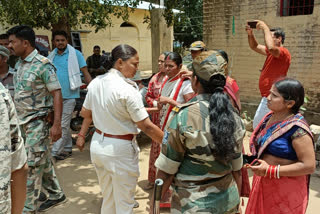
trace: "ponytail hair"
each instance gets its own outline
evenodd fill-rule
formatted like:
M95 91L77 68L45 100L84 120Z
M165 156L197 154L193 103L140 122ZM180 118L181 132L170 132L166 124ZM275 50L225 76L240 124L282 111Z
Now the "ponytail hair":
M125 44L120 44L113 49L111 53L111 57L108 58L103 65L107 71L113 67L118 59L123 59L121 60L125 61L137 54L137 53L136 49L135 49L129 45Z
M234 158L236 142L235 141L234 134L236 127L236 121L234 117L234 109L228 97L224 92L224 87L226 82L226 78L222 75L218 74L211 77L209 82L202 79L197 76L194 72L203 88L206 93L212 94L209 103L210 132L212 136L212 141L210 146L212 150L213 155L219 159L228 161Z

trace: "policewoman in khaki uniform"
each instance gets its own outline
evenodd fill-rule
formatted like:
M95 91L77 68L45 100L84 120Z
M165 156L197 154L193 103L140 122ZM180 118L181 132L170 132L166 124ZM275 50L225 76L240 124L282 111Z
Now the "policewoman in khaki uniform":
M92 120L96 128L96 131L92 138L90 150L91 156L91 160L95 167L98 177L103 199L103 203L101 209L101 214L129 214L133 213L135 190L139 174L138 158L139 150L135 137L139 132L138 128L144 132L155 141L160 143L163 136L162 130L150 121L148 114L143 104L141 95L138 90L136 84L128 78L133 78L138 68L139 58L137 51L133 47L123 44L113 48L110 65L106 74L98 76L90 83L81 114L84 118L77 142L77 145L81 151L84 146L85 141L84 137Z

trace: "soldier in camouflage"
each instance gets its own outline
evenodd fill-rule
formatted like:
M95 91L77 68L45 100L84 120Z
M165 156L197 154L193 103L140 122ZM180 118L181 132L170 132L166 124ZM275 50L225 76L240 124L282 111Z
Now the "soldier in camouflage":
M200 41L196 41L191 44L189 49L191 53L191 58L192 60L191 61L187 60L189 61L184 61L183 64L185 64L188 70L191 71L192 71L192 61L199 55L204 51L206 51L206 46L204 42Z
M218 65L217 53L213 51L203 51L193 62L193 75L191 80L193 90L199 94L187 103L173 109L174 115L168 123L164 135L161 153L155 164L158 169L157 178L164 179L164 187L162 192L164 193L171 183L173 190L173 194L171 206L171 213L201 213L205 214L213 213L217 214L232 213L238 213L238 208L240 200L239 195L239 191L241 187L242 149L242 141L244 136L245 130L241 119L234 110L227 96L223 92L223 87L226 81L225 72L222 65Z
M57 179L50 156L49 145L50 142L49 135L54 142L61 137L61 123L62 101L61 88L55 73L55 68L49 60L39 54L35 47L35 33L30 27L24 26L17 26L12 28L8 31L9 39L9 46L13 51L15 55L20 57L15 67L14 86L14 99L19 118L20 125L25 144L29 169L28 173L27 188L27 197L24 208L24 213L36 213L36 201L39 195L42 186L49 194L49 199L39 206L38 211L43 211L53 206L65 201L65 197ZM54 107L54 116L52 128L50 129L48 117L53 110Z
M1 45L0 46L0 82L8 89L11 96L13 97L14 92L13 79L13 68L12 68L8 65L8 61L10 52L7 48Z
M28 169L27 164L27 158L17 119L17 114L12 100L7 89L0 83L0 154L0 213L2 214L21 213L23 208L26 197L26 191L27 173Z

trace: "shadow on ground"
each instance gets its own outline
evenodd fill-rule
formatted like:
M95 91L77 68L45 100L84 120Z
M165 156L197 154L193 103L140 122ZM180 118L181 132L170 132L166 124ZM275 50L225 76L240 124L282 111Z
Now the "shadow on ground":
M62 187L67 197L68 201L64 204L54 208L45 213L52 214L96 214L100 213L100 209L102 200L95 170L90 160L89 148L89 144L88 142L83 152L80 152L77 148L73 147L73 155L68 159L56 162L56 173L59 179L60 184Z
M84 152L80 152L75 146L73 149L73 156L67 159L56 163L56 172L62 187L68 199L67 203L61 205L53 208L45 213L48 214L100 214L100 210L102 199L96 173L90 159L89 149L90 143L86 143ZM140 171L140 175L136 191L136 199L139 203L140 207L134 210L134 214L142 214L149 213L149 203L152 192L152 190L146 190L142 189L147 185L148 166L151 141L147 136L143 135L137 138L141 151L139 159ZM314 174L311 178L310 189L310 199L308 207L307 214L319 213L320 207L320 178ZM169 209L161 209L161 214L166 214L170 213ZM249 136L248 134L245 140L247 145L247 143ZM249 172L251 182L252 179L252 173ZM247 203L247 199L245 199L245 204Z
M311 177L310 186L310 190L314 192L314 194L313 192L314 196L320 199L320 178L319 174L317 175L312 175ZM320 171L320 169L317 170Z

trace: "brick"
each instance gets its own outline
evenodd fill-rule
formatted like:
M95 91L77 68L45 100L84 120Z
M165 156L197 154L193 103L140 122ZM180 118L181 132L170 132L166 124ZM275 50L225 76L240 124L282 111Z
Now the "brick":
M289 69L288 76L298 79L305 87L306 94L310 97L310 103L307 104L307 109L320 114L320 74L319 70L320 64L320 29L319 25L320 21L318 10L319 8L320 0L315 0L315 6L313 15L280 17L280 1L276 0L264 1L266 0L203 0L204 4L203 11L204 15L203 20L203 38L209 49L221 49L226 50L232 63L232 73L240 87L240 91L241 101L249 103L258 104L259 98L258 82L260 73L258 71L262 68L265 58L264 56L255 53L249 47L247 39L247 35L244 28L246 20L259 19L264 20L270 27L281 27L285 30L286 38L284 45L290 52L292 56L291 65ZM255 36L260 44L264 44L263 33L260 31L255 31ZM235 35L232 35L232 19L234 15L235 21ZM319 120L316 124L320 124Z

